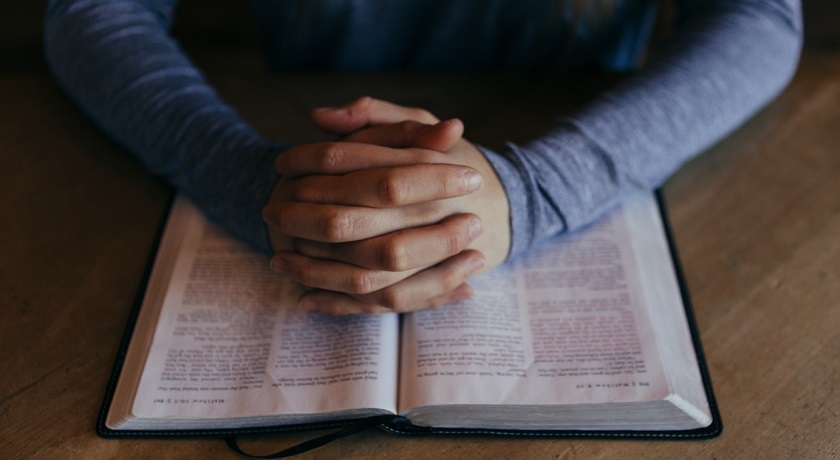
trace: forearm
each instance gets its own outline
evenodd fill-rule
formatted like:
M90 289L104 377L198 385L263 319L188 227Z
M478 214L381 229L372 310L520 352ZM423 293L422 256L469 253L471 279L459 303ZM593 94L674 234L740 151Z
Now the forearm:
M50 3L45 22L45 46L47 61L56 78L87 114L120 143L137 156L150 172L164 177L216 221L255 247L267 251L268 246L260 213L276 178L271 164L281 147L262 138L214 93L168 33L176 1L151 0L65 1L58 0Z
M650 189L661 185L680 165L736 128L782 90L795 70L801 44L801 25L798 4L783 1L741 3L729 0L720 2L683 2L683 16L668 44L647 67L620 87L606 94L578 113L561 121L545 136L523 146L510 145L487 155L500 174L511 200L513 237L512 255L521 254L535 242L563 231L578 229L590 223L618 204L627 193L638 188Z

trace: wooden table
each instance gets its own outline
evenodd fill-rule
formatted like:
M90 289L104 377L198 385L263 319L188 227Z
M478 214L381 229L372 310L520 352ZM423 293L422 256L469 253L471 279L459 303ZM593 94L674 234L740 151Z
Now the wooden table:
M665 193L725 426L721 438L698 442L665 442L448 438L404 438L371 431L335 442L300 458L727 458L836 458L840 452L840 171L840 54L833 52L808 51L791 86L778 99L739 130L687 166L666 185ZM234 458L220 440L104 440L95 435L94 424L125 322L170 191L82 116L46 74L0 77L0 182L3 192L0 223L0 455L19 458ZM462 116L472 140L493 145L501 132L520 140L541 131L557 110L565 110L588 95L569 82L570 91L558 92L556 81L513 77L477 78L462 76L271 76L245 66L245 70L210 69L211 79L248 119L269 136L292 131L296 140L311 140L318 134L303 121L307 107L367 93L405 103L431 107L442 116ZM312 437L304 434L245 442L255 452L270 452Z

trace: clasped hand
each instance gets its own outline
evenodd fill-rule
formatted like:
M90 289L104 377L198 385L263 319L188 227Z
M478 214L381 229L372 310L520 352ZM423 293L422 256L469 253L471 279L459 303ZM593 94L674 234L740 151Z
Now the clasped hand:
M311 116L315 124L328 132L344 136L340 141L295 146L277 157L276 168L282 174L263 213L275 253L270 267L308 289L299 299L300 308L307 310L341 314L409 311L437 306L473 296L467 279L504 261L511 243L507 195L483 154L462 137L463 125L458 119L441 122L427 111L400 106L364 97L344 107L316 109Z

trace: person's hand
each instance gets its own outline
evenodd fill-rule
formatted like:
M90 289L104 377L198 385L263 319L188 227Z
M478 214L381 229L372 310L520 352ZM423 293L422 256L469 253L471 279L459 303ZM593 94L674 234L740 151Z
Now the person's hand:
M344 141L393 147L418 147L403 150L412 154L396 160L393 155L380 155L370 150L365 150L359 155L344 155L341 161L332 160L328 162L295 165L296 156L278 157L278 169L292 171L296 174L340 174L342 170L349 170L361 165L371 168L397 166L407 163L430 164L437 168L450 164L470 167L481 174L483 184L475 193L460 195L456 200L445 200L444 204L450 211L475 214L483 221L484 233L468 247L481 251L487 257L485 270L495 267L504 261L508 253L511 238L507 195L494 170L482 153L474 146L463 138L463 125L458 119L441 122L427 110L401 106L364 96L343 107L315 109L312 118L316 125L325 130L338 135L346 135ZM418 178L416 190L430 190L437 184ZM438 152L425 152L421 149L434 150Z
M469 297L473 290L463 282L485 265L482 253L463 250L481 231L480 219L470 215L446 215L436 202L471 191L482 184L481 177L471 168L449 164L417 163L440 153L422 149L397 149L352 142L299 145L278 157L278 166L283 174L264 212L275 249L295 249L276 251L271 267L310 289L299 298L301 308L336 313L404 311L439 305ZM420 137L440 137L438 130L452 130L445 125L427 128L418 124ZM329 165L330 175L312 173L324 170L324 165Z
M463 127L457 120L429 126L418 123L401 123L358 131L341 142L300 146L278 157L278 168L284 175L265 213L276 248L289 247L281 238L293 237L295 251L278 251L271 266L312 289L301 297L300 306L336 313L403 311L438 305L471 296L472 290L464 282L470 276L503 261L509 244L506 198L496 180L496 199L501 198L501 204L492 205L488 200L494 190L485 183L477 193L470 193L483 183L471 164L495 180L495 176L479 151L460 138ZM332 132L341 134L374 124L396 122L409 118L437 121L427 112L363 98L344 108L314 111L315 123ZM501 222L498 228L475 241L483 226L471 210ZM488 258L473 250L463 250L469 243L492 256ZM445 155L431 149L451 150Z

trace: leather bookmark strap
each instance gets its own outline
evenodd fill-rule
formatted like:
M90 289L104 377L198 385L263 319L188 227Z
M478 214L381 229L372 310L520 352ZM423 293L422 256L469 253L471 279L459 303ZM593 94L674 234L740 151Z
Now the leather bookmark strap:
M361 419L337 431L320 436L309 440L272 454L262 455L254 455L244 452L238 444L238 439L236 436L225 438L225 441L229 448L235 452L251 458L262 459L272 459L285 458L300 454L322 446L338 439L352 435L366 430L384 423L390 422L399 417L395 415L387 414Z

